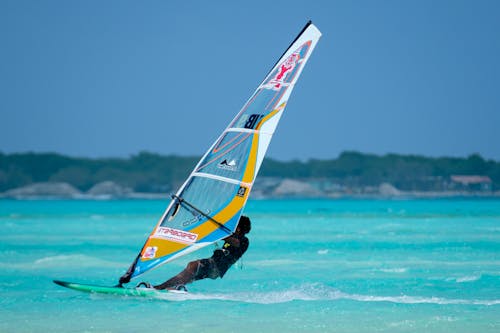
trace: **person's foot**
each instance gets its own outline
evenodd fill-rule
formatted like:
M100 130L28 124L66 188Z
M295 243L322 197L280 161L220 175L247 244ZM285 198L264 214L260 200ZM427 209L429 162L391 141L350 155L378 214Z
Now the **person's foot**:
M176 289L180 291L184 291L186 292L188 291L185 285L178 285L177 287L176 285Z
M188 291L185 285L179 285L175 286L166 288L168 290L184 291L186 292Z
M148 282L141 282L137 284L136 288L141 288L156 289Z

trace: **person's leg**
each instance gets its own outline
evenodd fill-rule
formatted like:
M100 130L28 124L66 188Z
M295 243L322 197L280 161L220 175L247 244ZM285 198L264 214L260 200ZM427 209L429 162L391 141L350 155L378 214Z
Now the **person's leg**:
M162 289L172 288L180 285L184 285L193 282L194 280L200 264L200 260L196 260L189 263L185 269L175 276L163 283L154 287L155 289L164 290Z

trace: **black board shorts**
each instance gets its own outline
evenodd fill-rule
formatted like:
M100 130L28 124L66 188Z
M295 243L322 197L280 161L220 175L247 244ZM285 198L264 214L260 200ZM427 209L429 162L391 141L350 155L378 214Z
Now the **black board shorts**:
M207 259L203 259L199 260L198 266L195 275L194 279L197 280L208 278L215 279L219 277L220 273L218 269L214 259L213 258L209 258Z

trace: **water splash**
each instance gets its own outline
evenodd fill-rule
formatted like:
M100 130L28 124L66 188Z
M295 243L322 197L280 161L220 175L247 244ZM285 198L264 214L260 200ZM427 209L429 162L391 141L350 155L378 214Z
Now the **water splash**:
M360 302L387 302L401 304L413 304L460 305L482 305L487 306L500 305L500 299L489 300L469 299L452 299L437 297L411 296L406 295L392 296L382 296L345 293L337 289L320 284L310 284L279 291L252 292L224 293L186 293L182 294L164 293L159 293L154 298L172 301L203 300L214 300L261 304L273 304L290 302L295 301L327 301L348 300Z

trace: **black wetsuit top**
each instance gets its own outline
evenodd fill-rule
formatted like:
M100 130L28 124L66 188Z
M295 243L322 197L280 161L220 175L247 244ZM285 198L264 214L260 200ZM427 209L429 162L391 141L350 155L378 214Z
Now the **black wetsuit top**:
M212 257L215 262L221 278L222 278L229 268L244 254L247 249L249 245L249 241L247 237L234 235L232 237L239 239L239 246L233 246L226 241L221 249L215 250Z

